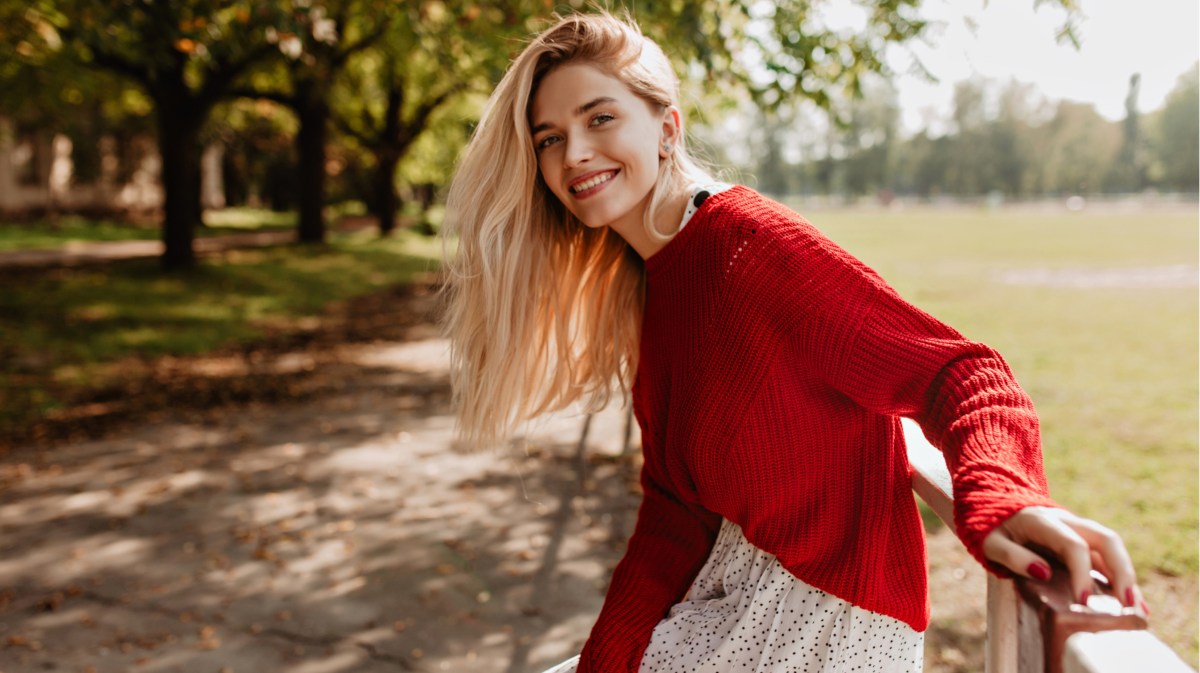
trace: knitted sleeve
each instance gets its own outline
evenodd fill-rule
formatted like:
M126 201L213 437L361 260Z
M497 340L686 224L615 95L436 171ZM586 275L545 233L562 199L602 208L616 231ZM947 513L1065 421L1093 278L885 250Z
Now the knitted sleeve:
M648 462L640 474L644 493L634 532L629 541L626 553L614 572L601 612L581 653L577 673L637 673L654 628L672 606L683 598L692 580L704 564L719 527L720 516L685 505L664 488Z
M982 550L983 539L998 525L1025 506L1057 506L1050 497L1043 467L1038 420L1032 403L999 353L986 345L972 341L900 297L877 274L804 222L783 237L786 263L776 265L780 275L769 287L787 287L781 303L801 354L822 379L866 409L880 414L910 417L917 421L932 444L943 450L953 480L956 532L979 563L1002 575L1004 569L986 560Z

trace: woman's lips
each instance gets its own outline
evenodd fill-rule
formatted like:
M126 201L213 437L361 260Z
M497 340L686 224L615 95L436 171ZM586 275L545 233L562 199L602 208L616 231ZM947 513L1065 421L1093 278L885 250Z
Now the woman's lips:
M602 171L587 177L572 185L569 189L573 197L577 200L587 198L598 192L610 183L618 174L620 170L615 169L607 171Z

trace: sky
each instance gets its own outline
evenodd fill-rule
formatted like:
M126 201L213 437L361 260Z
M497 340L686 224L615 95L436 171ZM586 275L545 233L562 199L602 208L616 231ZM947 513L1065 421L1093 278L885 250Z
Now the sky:
M911 133L924 127L926 119L947 118L951 112L954 83L974 77L1031 83L1048 100L1070 100L1093 103L1100 114L1112 120L1122 119L1131 74L1141 73L1138 107L1143 113L1160 108L1179 77L1200 58L1200 2L1196 0L1080 0L1083 17L1076 28L1082 47L1056 43L1055 35L1064 22L1064 11L1047 3L1036 9L1034 0L924 0L920 16L938 25L931 26L925 43L894 49L887 60L896 73L904 132ZM940 81L933 84L910 72L912 56L905 51L910 49Z

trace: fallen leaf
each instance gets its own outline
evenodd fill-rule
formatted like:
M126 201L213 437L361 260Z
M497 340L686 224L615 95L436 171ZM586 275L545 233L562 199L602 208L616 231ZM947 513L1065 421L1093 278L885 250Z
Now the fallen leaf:
M55 611L60 608L64 600L64 595L60 592L56 592L42 600L40 607L46 611Z
M197 649L206 650L214 650L220 648L220 643L219 639L213 638L214 639L201 640L196 644Z

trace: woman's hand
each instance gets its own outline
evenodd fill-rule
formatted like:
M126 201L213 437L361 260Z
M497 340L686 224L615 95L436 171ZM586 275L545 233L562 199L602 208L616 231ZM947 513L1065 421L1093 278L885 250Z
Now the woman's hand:
M1024 545L1031 543L1053 552L1069 570L1073 596L1082 604L1086 604L1093 586L1090 572L1093 568L1106 576L1122 602L1149 615L1149 609L1138 586L1134 569L1122 540L1115 532L1091 520L1082 518L1062 509L1043 507L1027 507L1017 512L994 530L984 539L983 550L986 557L1019 575L1043 581L1049 578L1052 568L1043 558Z

